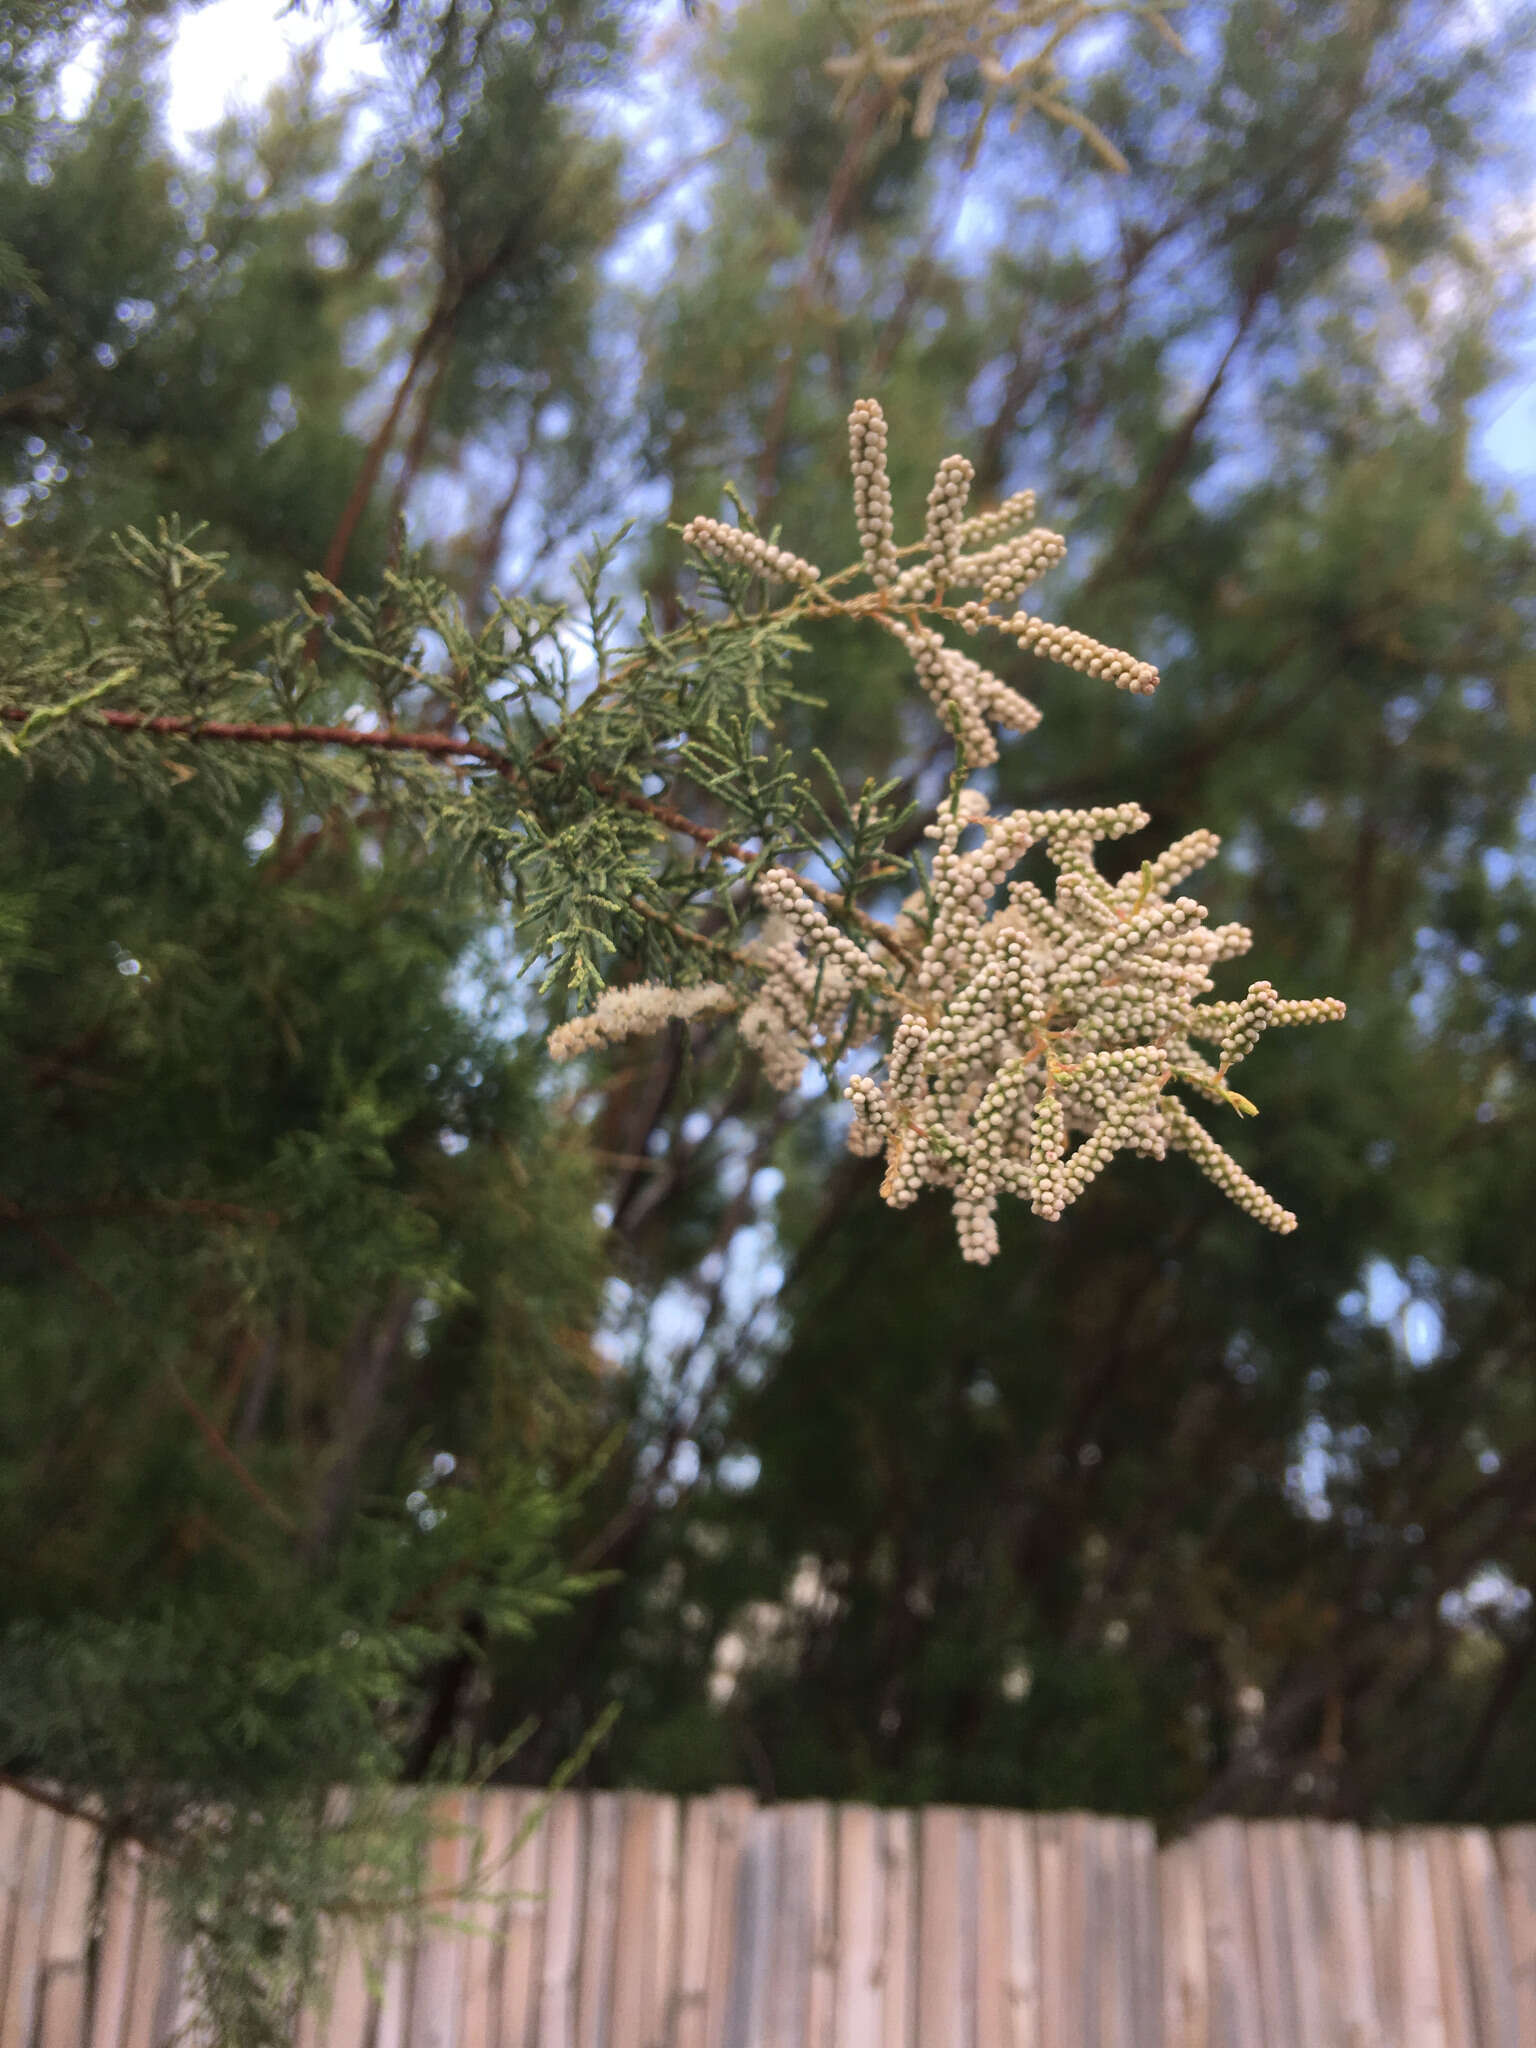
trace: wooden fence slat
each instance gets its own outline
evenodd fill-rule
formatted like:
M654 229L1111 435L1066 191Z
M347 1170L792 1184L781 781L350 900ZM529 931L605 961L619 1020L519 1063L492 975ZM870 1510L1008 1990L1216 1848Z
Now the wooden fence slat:
M1365 1838L1366 1871L1369 1900L1372 1950L1381 2026L1386 2040L1394 2048L1402 2039L1404 2028L1400 1949L1396 1937L1398 1903L1392 1837L1374 1831Z
M1094 1845L1097 1823L1092 1815L1074 1811L1064 1817L1065 1863L1065 1916L1066 1946L1063 1963L1067 2015L1073 2038L1085 2048L1099 2048L1098 2005L1091 1966L1098 1947L1098 1908Z
M1319 1819L1308 1819L1294 1824L1301 1844L1300 1877L1310 1965L1318 2020L1323 2039L1345 2041L1344 1987L1334 1962L1332 1945L1335 1937L1335 1878L1331 1825Z
M354 1945L357 1928L334 1922L322 1930L322 1949L316 1973L293 2034L295 2048L343 2048L347 2017L337 2008L345 1955ZM351 1792L339 1787L331 1790L326 1803L326 1820L328 1827L340 1829L346 1822L353 1803ZM345 2048L357 2048L355 2041Z
M1044 2048L1098 2048L1098 1998L1090 1977L1090 1962L1096 1948L1093 1816L1077 1813L1039 1817L1036 1827L1042 1999L1040 2032Z
M675 1976L676 1898L676 1801L655 1795L627 1794L623 1798L611 2027L606 2038L611 2048L651 2048L663 2039L669 2024Z
M882 1818L882 1865L884 1873L884 1906L881 1925L882 2026L879 2048L916 2048L918 2003L918 1883L916 1814L906 1811L887 1811Z
M882 2017L881 1947L879 1932L884 1905L885 1875L879 1855L881 1815L869 1805L842 1805L838 1812L838 1945L835 1992L835 2037L838 2043L879 2043Z
M1313 1878L1305 1825L1293 1819L1274 1823L1274 1864L1283 1902L1289 1947L1289 1970L1292 2005L1301 2042L1328 2040L1331 2023L1322 1947L1326 1902L1320 1899Z
M410 2009L416 1930L411 1920L401 1912L369 1926L371 1976L365 2028L366 2048L404 2048ZM409 1794L394 1795L402 1804Z
M377 2048L405 2048L406 2032L410 2002L412 1955L409 1929L398 1920L390 1926L372 2026Z
M40 1807L34 1817L16 1895L4 2007L0 2009L0 2042L28 2044L41 1993L43 1947L63 1836L63 1819L52 1810Z
M575 2048L578 1975L581 1959L584 1864L583 1847L583 1802L577 1794L556 1795L545 1824L548 1831L547 1868L548 1897L541 1968L541 1992L537 2039L540 2048Z
M605 2048L611 2016L618 1908L619 1858L623 1820L623 1794L604 1790L585 1795L588 1808L588 1853L584 1918L580 1957L577 2037L580 2048Z
M99 1832L91 1823L74 1817L64 1819L59 1841L58 1868L41 1945L38 1996L33 2035L38 2048L80 2048L87 2017L87 1957L90 1929L90 1910L97 1871Z
M680 1840L681 1832L680 1804L674 1797L657 1799L652 1832L648 1932L642 2015L644 2048L659 2048L673 2041L677 2007L681 1902Z
M325 2031L322 2037L323 2048L365 2048L370 2000L365 1950L354 1932L349 1930L339 1947L338 1963Z
M339 1962L334 1936L322 1936L322 1950L308 1994L297 2018L293 2035L293 2048L330 2048L328 2032L335 1980Z
M1468 1828L1456 1830L1455 1839L1461 1873L1470 1966L1479 2048L1520 2048L1513 1991L1513 1961L1494 1847L1486 1831Z
M1086 1921L1085 1926L1085 2041L1097 2048L1120 2048L1122 1992L1122 1975L1128 1975L1128 1959L1122 1946L1122 1932L1128 1934L1128 1911L1122 1931L1122 1911L1129 1907L1122 1883L1118 1822L1097 1816L1083 1830Z
M38 2048L79 2048L85 2031L87 1998L86 1967L83 1959L56 1961L45 1965L35 2039Z
M186 2048L180 2038L188 2005L188 1995L196 1977L186 1945L167 1938L163 1964L151 2031L151 2040L155 2048Z
M729 1985L722 2039L723 2048L763 2048L779 1997L772 1980L775 1951L779 1864L782 1846L778 1815L771 1811L754 1811L747 1817L735 1873L733 1935L730 1952Z
M777 1844L766 1994L766 2030L761 2038L768 2048L830 2048L830 2028L835 2008L835 1903L831 1809L820 1803L792 1802L775 1809Z
M1517 2036L1522 2043L1536 2042L1536 1828L1501 1829L1495 1838L1510 1939L1512 1987L1516 2014Z
M1133 1891L1135 2048L1144 2042L1158 2044L1161 2012L1161 1936L1159 1922L1160 1903L1157 1876L1158 1851L1155 1828L1149 1821L1134 1821L1128 1824Z
M465 1937L459 2048L497 2048L500 1964L505 1945L509 1857L512 1822L510 1799L501 1791L486 1791L479 1798L475 1834L470 1840L469 1898L461 1915L473 1930ZM341 2044L327 2041L321 2048L341 2048Z
M546 1795L525 1790L504 1793L509 1843L515 1844L504 1880L508 1894L501 1960L498 2048L535 2048L539 2040L541 1975L545 1925L549 1905L548 1880L550 1817Z
M88 2048L120 2048L129 1998L141 1900L142 1850L137 1842L122 1842L114 1850L107 1871Z
M655 1802L644 1794L621 1796L611 2017L604 2039L608 2048L644 2048L647 1950L654 1933L650 1925Z
M975 1809L962 1809L959 1843L959 1912L962 1935L960 1944L961 1990L958 2037L964 2048L975 2048L977 2016L976 1952L974 1934L978 1912L977 1813Z
M41 1811L37 1804L8 1787L0 1787L0 2014L4 2013L8 2000L8 1976L10 1955L19 1912L19 1903L31 1836L37 1814Z
M30 1830L34 1816L41 1810L40 1804L9 1785L0 1784L0 1897L12 1895L19 1883L25 1857L25 1839Z
M679 1942L678 2002L675 2032L676 2048L705 2048L707 2038L711 1932L718 1887L716 1864L719 1826L712 1801L695 1797L687 1802L683 1818L682 1865Z
M962 1946L966 1929L961 1916L962 1813L959 1808L934 1806L921 1809L918 1826L919 1941L918 1962L918 2038L924 2048L972 2048L962 2032L963 1977Z
M155 1891L146 1860L140 1867L132 1945L132 1964L119 2037L120 2048L150 2048L154 2014L164 1962L165 1938L164 1909Z
M1374 1970L1369 1897L1363 1841L1359 1828L1340 1824L1329 1829L1333 1886L1332 1942L1333 1966L1339 1986L1344 2041L1362 2048L1384 2048Z
M835 1944L835 1930L829 1919L833 1908L831 1810L819 1802L794 1802L779 1806L779 1855L774 1957L771 1967L768 2041L789 2048L824 2048L832 2008L827 1964Z
M199 1976L191 1950L183 1947L178 1958L174 2005L166 2027L167 2048L216 2048L211 2028L203 2020L198 1991Z
M1011 2029L1009 2010L1008 1885L1006 1816L998 1811L980 1811L976 1817L977 1910L975 1922L976 2048L1009 2048Z
M1447 2048L1475 2048L1473 2030L1474 2023L1460 1897L1460 1879L1453 1846L1443 1829L1431 1828L1417 1831L1423 1847L1428 1873L1435 1951L1439 1969L1440 2001Z
M1178 1841L1165 1846L1157 1862L1162 1951L1162 2048L1210 2048L1209 1994L1203 1898L1198 1852L1192 1842Z
M59 1849L59 1866L43 1944L43 1963L45 1970L62 1965L85 1965L89 1943L91 1905L96 1881L100 1833L91 1823L74 1817L64 1820Z
M1116 1974L1115 2031L1106 2038L1113 2048L1136 2048L1147 2038L1144 2026L1139 2023L1140 1905L1138 1894L1143 1865L1138 1851L1138 1825L1132 1821L1118 1818L1111 1823L1114 1833L1116 1892L1114 1939L1116 1951ZM1155 2026L1155 2004L1151 2009Z
M1439 1950L1435 1925L1434 1902L1427 1845L1422 1831L1400 1833L1394 1840L1394 1861L1399 1913L1398 1924L1404 2048L1448 2048L1448 2036L1441 1990Z
M1041 1971L1041 2048L1082 2048L1079 2028L1074 2033L1070 1993L1070 1971L1067 1959L1068 1924L1065 1816L1041 1815L1036 1824Z
M1281 2045L1301 2039L1297 2017L1289 1909L1277 1829L1275 1823L1250 1823L1246 1831L1249 1871L1252 1894L1259 2005L1266 2042Z
M771 1931L767 1965L764 2048L801 2048L809 2015L811 1960L814 1937L811 1913L811 1846L804 1809L799 1804L775 1807L771 1816L777 1843L772 1904L767 1913Z
M1087 1969L1092 1941L1092 1851L1087 1831L1090 1815L1067 1812L1039 1817L1036 1841L1040 1895L1040 2039L1045 2048L1098 2048L1098 2001L1087 1996Z
M1441 1992L1448 2048L1479 2048L1462 1906L1460 1872L1453 1835L1443 1828L1422 1831L1428 1858L1437 1952L1440 1966Z
M1137 1885L1133 1863L1133 1832L1128 1821L1101 1821L1112 1836L1112 1879L1100 1897L1100 1913L1111 1916L1108 1925L1100 1918L1100 1948L1114 1947L1114 1999L1107 2004L1100 2000L1100 2043L1103 2048L1137 2048Z
M1101 1817L1076 1816L1083 1923L1081 1939L1083 1959L1084 2048L1117 2048L1119 1971L1116 1917L1119 1905L1119 1877L1112 1823Z
M757 1805L750 1794L739 1790L715 1793L708 1803L714 1831L714 1896L711 1908L703 2042L713 2048L724 2041L734 1987L739 1929L738 1903L742 1863Z
M1024 1814L1006 1813L1004 1817L1007 1883L1007 2007L1009 2048L1041 2048L1041 2003L1038 1890L1033 1819Z
M1265 2048L1262 2015L1260 2011L1253 1932L1251 1891L1243 1826L1235 1820L1223 1819L1210 1822L1196 1837L1201 1859L1215 2048Z
M802 2037L803 2048L836 2048L834 2035L837 1931L836 1848L833 1808L816 1802L801 1809L801 1824L805 1830L809 1881L810 1959L805 2031Z
M469 1793L449 1793L433 1803L434 1830L426 1851L426 1887L436 1925L427 1923L417 1941L406 2048L457 2048L466 1938L459 1926L441 1924L444 1919L461 1920L464 1909L452 1899L468 1879L472 1833L475 1823L475 1802Z

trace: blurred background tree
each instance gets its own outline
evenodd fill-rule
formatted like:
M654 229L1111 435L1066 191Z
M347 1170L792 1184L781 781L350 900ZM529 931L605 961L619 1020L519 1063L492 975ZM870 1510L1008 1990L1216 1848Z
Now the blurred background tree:
M1081 74L1081 103L1130 163L1120 178L1049 124L991 130L970 170L976 81L955 73L929 143L870 94L834 115L823 82L839 24L820 7L740 6L686 45L730 151L678 196L670 262L642 321L645 459L677 518L734 476L797 549L836 562L849 550L834 458L850 398L872 390L896 421L909 503L946 447L968 448L990 495L1033 484L1075 551L1046 600L1083 627L1159 660L1166 683L1146 708L1037 678L1045 726L1004 751L996 787L1011 802L1142 800L1167 836L1209 822L1226 835L1218 908L1263 933L1258 971L1347 996L1351 1022L1323 1041L1269 1046L1255 1171L1296 1195L1304 1228L1285 1244L1252 1233L1203 1190L1133 1166L1052 1230L1012 1215L1001 1260L979 1275L961 1266L938 1204L894 1217L876 1199L877 1168L839 1159L838 1118L809 1103L769 1154L764 1096L685 1087L681 1058L606 1078L615 1147L643 1160L612 1194L650 1482L607 1540L625 1579L570 1619L545 1700L577 1723L611 1688L629 1705L607 1767L623 1780L698 1786L731 1775L775 1794L1120 1807L1176 1820L1217 1807L1385 1818L1513 1817L1530 1715L1532 1482L1528 1188L1531 1015L1531 530L1480 442L1525 299L1518 160L1500 111L1518 98L1528 23L1487 35L1407 5L1186 8L1184 57L1146 26L1123 30ZM829 629L805 670L825 708L804 723L843 773L900 771L930 801L948 762L908 720L900 675ZM771 1158L782 1178L770 1266L736 1213ZM677 558L660 549L644 570L664 606Z
M812 0L698 10L570 7L386 5L359 16L373 60L340 92L309 56L259 106L176 141L163 118L175 10L9 9L0 22L0 458L8 562L31 577L80 578L94 537L174 511L209 521L237 624L252 630L311 568L367 591L405 533L479 617L501 588L562 590L589 531L637 519L624 571L666 620L683 566L660 521L716 509L732 479L795 549L834 564L853 555L840 425L855 396L882 399L909 518L940 453L966 448L987 498L1030 484L1074 546L1044 603L1164 668L1150 705L1018 670L1047 716L991 773L1009 802L1144 802L1160 842L1204 823L1226 835L1212 908L1261 932L1257 973L1348 999L1346 1027L1263 1046L1263 1116L1243 1155L1304 1226L1271 1241L1188 1172L1124 1165L1054 1227L1012 1214L992 1268L962 1266L942 1203L891 1216L823 1100L773 1097L708 1024L595 1061L576 1089L549 1081L516 941L444 851L367 804L321 806L280 774L154 793L127 776L9 779L0 889L9 929L0 1236L9 1664L0 1727L13 1768L135 1798L170 1779L232 1789L463 1769L534 1717L506 1772L542 1783L612 1702L625 1710L590 1774L658 1788L1114 1808L1176 1824L1214 1808L1395 1818L1529 1818L1517 1756L1536 1734L1532 1199L1533 529L1486 453L1526 310L1528 20L1386 0L1192 0L1174 46L1147 21L1114 20L1065 56L1072 102L1126 160L1124 174L1060 121L976 124L984 81L960 65L920 135L913 80L828 76L845 24ZM829 625L811 647L792 741L935 801L949 765L893 663ZM162 1662L263 1673L261 1723L157 1685L81 1733L38 1672L67 1648L112 1703L150 1640ZM524 1633L566 1572L618 1575ZM333 1646L354 1633L380 1648L348 1692ZM615 1427L622 1443L576 1501L567 1490ZM268 1653L311 1647L304 1684Z

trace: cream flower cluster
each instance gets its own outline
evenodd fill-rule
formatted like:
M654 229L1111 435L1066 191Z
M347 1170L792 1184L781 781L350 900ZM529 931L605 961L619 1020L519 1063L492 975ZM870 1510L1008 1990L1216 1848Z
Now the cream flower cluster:
M1010 602L1066 555L1065 539L1048 529L1036 528L974 554L952 554L904 569L891 587L893 600L901 605L933 602L941 586L981 587L982 601L967 601L956 613L972 631L983 625L1001 625L988 611L990 604Z
M1050 623L1032 614L1019 612L1001 623L1000 630L1017 640L1023 649L1082 672L1111 681L1116 688L1136 694L1150 695L1158 686L1159 674L1155 667L1118 650L1112 649L1073 629Z
M1176 1087L1232 1112L1256 1113L1227 1079L1269 1028L1337 1020L1345 1007L1335 999L1283 999L1263 980L1234 1001L1210 1001L1212 968L1249 950L1252 935L1241 925L1207 926L1205 908L1177 890L1220 846L1215 834L1197 830L1113 882L1098 871L1095 848L1145 827L1148 816L1137 804L992 813L982 792L961 787L928 835L934 846L926 874L888 929L856 916L847 930L828 915L828 898L784 867L768 866L753 884L765 928L739 957L753 985L744 997L717 983L679 990L649 983L610 992L551 1038L560 1059L683 1019L741 1008L740 1031L777 1089L796 1089L810 1065L829 1073L851 1052L874 1060L847 1083L853 1151L885 1158L883 1198L901 1208L930 1186L949 1191L964 1258L982 1264L996 1255L998 1197L1011 1193L1054 1221L1118 1152L1185 1153L1244 1211L1280 1233L1297 1223L1198 1122ZM898 550L886 462L887 424L875 400L858 400L849 419L856 525L872 593L844 600L834 579L750 532L701 517L684 528L684 539L704 553L800 584L808 615L864 615L902 644L938 714L955 734L963 774L998 759L997 728L1029 732L1041 713L1006 681L948 643L924 610L971 633L994 629L1030 652L1140 695L1158 685L1152 665L1027 612L997 613L1066 552L1060 536L1033 526L1034 494L1020 491L994 510L966 515L973 467L959 455L943 461L928 495L923 541ZM1036 848L1057 870L1050 894L1018 870ZM948 602L953 589L981 595Z
M998 759L998 747L992 728L994 724L1023 733L1032 730L1041 720L1040 709L990 671L948 645L934 629L894 621L889 630L911 653L919 682L942 717L955 722L968 768L990 765Z
M961 538L966 547L983 548L1000 539L1034 518L1036 507L1036 493L1027 489L1011 496L991 511L971 516L964 521Z
M1204 1004L1213 965L1247 951L1252 937L1242 925L1207 927L1205 906L1172 891L1218 848L1214 834L1197 831L1113 884L1098 872L1093 849L1149 822L1138 805L990 814L984 796L967 790L929 832L935 843L928 892L910 899L891 937L915 958L915 971L870 973L871 959L779 870L759 881L760 899L791 920L798 946L774 948L773 1070L782 1088L798 1081L801 1061L839 1050L830 975L873 1002L889 1050L884 1073L857 1073L844 1091L855 1112L851 1149L887 1158L881 1194L894 1207L908 1206L926 1186L950 1191L963 1257L984 1264L996 1254L998 1196L1023 1197L1038 1216L1055 1221L1119 1150L1158 1158L1183 1150L1240 1207L1275 1231L1291 1231L1297 1220L1258 1186L1169 1090L1175 1082L1235 1111L1252 1112L1226 1078L1267 1027L1339 1019L1344 1005L1331 999L1284 1001L1263 981L1236 1002ZM1059 870L1051 896L1013 870L1038 845ZM1219 1065L1197 1051L1195 1040L1219 1045Z
M893 505L886 462L887 428L883 412L877 401L861 398L853 407L848 421L856 523L865 569L878 586L888 585L897 573Z
M1063 538L1047 529L1037 528L980 552L962 558L956 569L964 572L966 582L980 586L983 600L986 604L1009 602L1066 556L1066 547Z
M737 563L767 576L806 585L819 580L820 571L807 561L764 540L761 536L710 517L698 516L683 528L683 541L700 552L717 560Z
M1065 540L1047 528L1016 529L1035 514L1034 493L1020 491L992 512L965 516L974 470L966 458L952 455L941 462L927 501L922 560L899 570L886 456L887 426L877 400L861 399L852 410L849 424L856 520L865 567L896 608L935 604L952 590L979 590L981 596L960 602L953 616L970 633L989 627L1017 641L1022 650L1105 680L1124 690L1149 695L1159 680L1155 667L1071 629L1020 611L1001 619L989 607L1010 602L1066 556ZM948 651L931 629L914 629L888 608L875 616L913 652L923 684L943 715L958 719L967 769L995 760L995 743L980 746L975 728L980 717L1009 726L1016 722L986 709L987 701L1015 706L1024 701L998 678L970 663L961 668L944 658ZM1028 730L1037 714L1014 729Z
M965 509L974 475L973 465L963 455L951 455L941 462L927 500L925 534L933 574L940 584L954 580L963 542Z
M863 567L881 596L875 610L859 599L857 608L904 645L913 657L919 680L944 722L957 734L967 772L998 759L992 726L1024 732L1039 722L1038 710L1005 680L948 645L932 626L919 623L919 612L949 604L945 614L973 635L987 628L1014 640L1022 650L1138 694L1151 694L1159 680L1156 668L1073 629L1019 610L1005 617L992 607L1015 604L1021 593L1066 557L1065 539L1048 529L1029 525L1036 509L1033 491L1016 492L995 509L967 516L974 466L960 454L943 458L928 494L923 541L898 549L887 459L888 427L878 401L866 397L855 402L848 421L855 518ZM745 529L699 516L682 528L683 541L714 560L733 562L802 586L813 609L841 610L845 605L814 565ZM923 556L902 568L902 553ZM980 592L953 603L951 593Z
M769 1084L785 1094L797 1089L809 1061L820 1065L836 1059L840 1053L866 1041L875 1013L866 1005L859 1014L850 1014L854 992L872 979L865 961L856 982L830 949L812 944L809 958L801 943L812 932L819 941L824 918L793 919L774 912L767 919L762 937L750 950L761 977L756 995L743 1011L739 1028L742 1039L759 1057ZM790 891L770 884L766 901L786 901ZM794 877L778 871L791 884Z
M871 86L895 112L909 108L913 135L932 135L940 106L948 96L950 72L960 66L982 89L974 109L966 161L973 161L995 103L1011 103L1013 125L1030 113L1042 113L1081 134L1107 166L1123 174L1129 166L1111 141L1069 96L1068 78L1056 60L1064 42L1118 4L1162 34L1180 53L1189 54L1165 18L1179 0L1098 0L1086 6L1079 0L861 0L837 10L852 48L827 60L824 69L840 83L834 111L844 112Z
M548 1047L553 1058L563 1061L631 1037L655 1032L674 1019L690 1021L701 1016L731 1012L737 1007L737 993L722 983L704 983L681 989L655 982L641 982L605 991L592 1010L557 1027L549 1036Z

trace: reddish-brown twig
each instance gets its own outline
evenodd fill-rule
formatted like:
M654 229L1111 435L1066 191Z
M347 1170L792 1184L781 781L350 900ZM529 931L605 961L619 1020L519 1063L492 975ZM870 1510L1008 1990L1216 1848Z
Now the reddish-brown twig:
M185 714L152 714L103 708L81 719L83 723L197 743L217 742L285 746L336 746L355 750L413 754L451 763L477 762L527 788L527 775L512 757L485 742L440 732L394 729L364 730L358 727L200 719ZM592 773L585 778L593 793L690 839L715 856L748 864L760 856L722 832L700 824L679 810ZM898 960L906 957L889 930L838 893L801 878L803 890L825 908L844 912L851 922ZM0 722L22 723L28 715L15 707L0 707ZM559 761L543 757L532 764L541 772L558 773Z

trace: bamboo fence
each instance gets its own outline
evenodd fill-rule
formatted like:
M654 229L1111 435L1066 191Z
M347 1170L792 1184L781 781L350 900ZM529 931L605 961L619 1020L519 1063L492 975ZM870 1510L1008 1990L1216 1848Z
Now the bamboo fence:
M329 2015L302 2021L292 2048L1536 2048L1536 1828L1362 1831L1313 1821L1217 1822L1159 1850L1149 1823L1074 1813L1049 1816L934 1806L915 1812L794 1802L763 1808L742 1792L683 1801L636 1793L560 1794L525 1836L537 1795L502 1790L446 1795L429 1881L450 1887L485 1869L480 1897L455 1916L408 1930L377 1973L345 1942L331 1956ZM92 1826L0 1790L0 2048L155 2048L198 2039L185 1956L168 1939L138 1850L120 1846L104 1864Z

